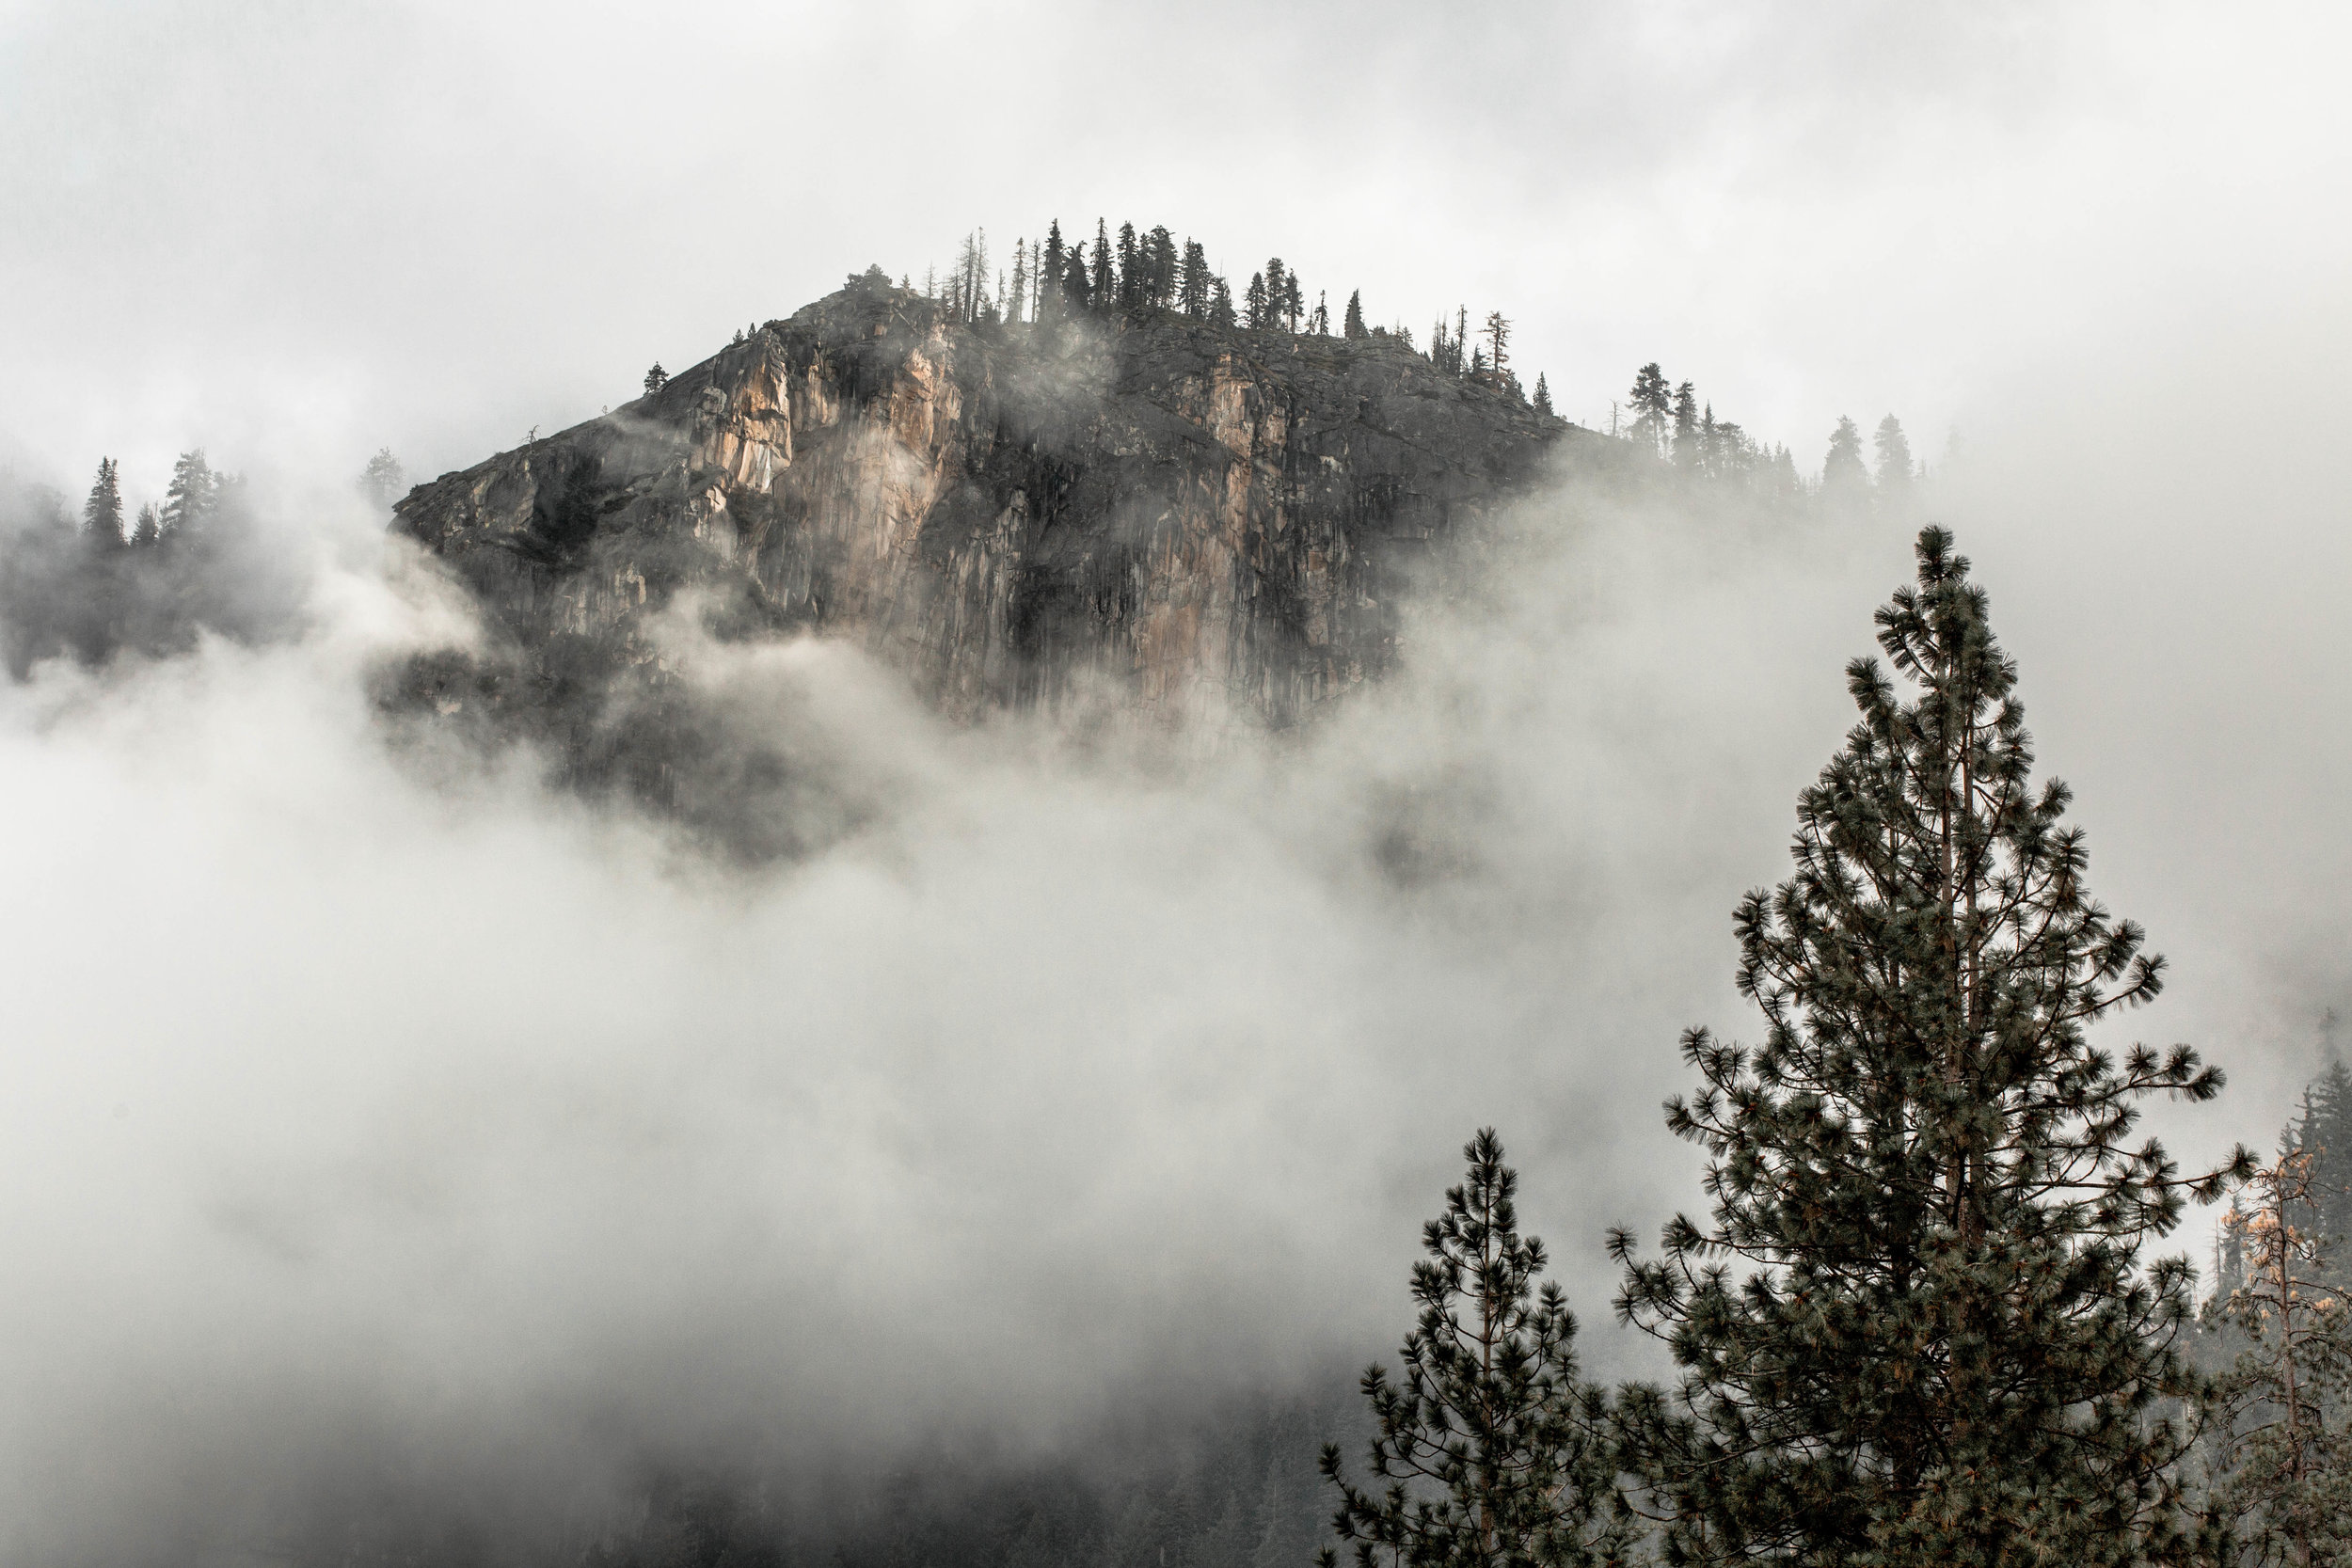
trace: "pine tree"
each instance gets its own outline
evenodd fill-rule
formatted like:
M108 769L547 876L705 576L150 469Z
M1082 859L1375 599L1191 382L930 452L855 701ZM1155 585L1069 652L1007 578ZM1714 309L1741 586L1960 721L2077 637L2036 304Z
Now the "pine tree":
M2275 1162L2252 1174L2250 1208L2233 1203L2226 1222L2242 1274L2217 1313L2222 1323L2243 1335L2246 1347L2205 1397L2217 1451L2208 1505L2212 1524L2229 1539L2228 1561L2245 1565L2352 1562L2352 1430L2346 1430L2345 1396L2352 1393L2352 1306L2326 1265L2327 1239L2306 1223L2323 1205L2315 1151L2291 1140Z
M1098 217L1098 230L1093 251L1092 269L1088 296L1092 309L1099 315L1108 316L1116 313L1119 302L1117 292L1118 280L1114 269L1112 245L1104 220Z
M358 480L358 489L378 511L389 511L404 491L405 473L389 448L382 448L368 461Z
M157 543L161 535L161 521L155 507L151 502L141 506L131 540L133 546L149 546Z
M1063 313L1060 298L1065 267L1064 246L1057 219L1051 222L1038 271L1041 286L1037 318L1041 324L1058 320Z
M1236 313L1230 287L1223 276L1211 276L1211 296L1208 318L1215 326L1230 329L1236 325Z
M1647 445L1654 453L1662 455L1666 449L1666 433L1670 429L1673 414L1673 394L1658 362L1652 362L1640 368L1628 398L1635 411L1631 425L1636 439Z
M1145 238L1143 247L1147 258L1149 281L1146 303L1152 309L1164 310L1171 309L1176 304L1179 283L1179 259L1175 241L1165 226L1155 226Z
M1145 276L1139 258L1136 231L1131 222L1122 222L1116 243L1117 297L1120 313L1133 314L1141 309L1145 295Z
M1329 322L1327 294L1319 290L1317 304L1310 314L1308 322L1309 329L1312 335L1326 337L1329 336Z
M1373 1491L1349 1481L1337 1445L1323 1446L1321 1470L1342 1496L1331 1527L1363 1568L1534 1568L1615 1561L1629 1544L1625 1516L1616 1506L1603 1395L1581 1378L1574 1354L1575 1322L1556 1284L1536 1281L1546 1260L1541 1241L1518 1234L1516 1180L1494 1131L1486 1128L1465 1148L1468 1178L1446 1193L1446 1214L1423 1227L1427 1259L1414 1265L1411 1292L1422 1310L1403 1345L1405 1382L1400 1387L1375 1364L1360 1379L1377 1426L1369 1453ZM1337 1560L1327 1546L1316 1558L1327 1568Z
M1672 443L1672 460L1680 467L1694 467L1698 458L1697 420L1698 413L1694 385L1686 379L1676 388L1672 409L1673 433Z
M2324 1070L2306 1091L2304 1114L2294 1132L2294 1147L2313 1158L2312 1212L2299 1220L2318 1237L2323 1263L2338 1278L2352 1282L2352 1073L2331 1049Z
M668 374L657 360L649 370L644 380L644 393L649 396L660 391L666 385Z
M1093 305L1092 282L1087 262L1086 246L1083 243L1071 245L1066 254L1062 285L1063 311L1074 315L1087 313Z
M1489 347L1487 361L1490 372L1500 383L1508 366L1507 345L1512 325L1497 310L1490 312L1486 322L1485 332Z
M1247 325L1253 330L1262 329L1268 325L1269 304L1269 292L1263 273L1253 273L1244 297L1244 319Z
M1546 418L1556 417L1544 374L1539 372L1534 398L1534 410Z
M1288 274L1283 262L1279 257L1270 259L1263 276L1265 289L1265 312L1262 325L1269 328L1280 327L1288 311Z
M2111 1053L2090 1043L2088 1026L2155 997L2164 968L2135 924L2114 918L2088 894L2083 833L2062 822L2070 792L2055 780L2035 790L2014 664L1991 637L1986 599L1945 531L1930 527L1917 538L1918 580L1878 612L1879 642L1906 691L1872 658L1850 665L1847 683L1863 718L1800 803L1794 878L1739 905L1740 988L1765 1014L1765 1042L1750 1049L1690 1031L1681 1046L1703 1086L1668 1103L1668 1126L1707 1151L1710 1224L1677 1216L1664 1230L1662 1260L1638 1261L1623 1230L1610 1243L1625 1270L1619 1316L1667 1341L1681 1373L1677 1394L1629 1387L1621 1401L1628 1457L1680 1560L1700 1562L2101 1564L2179 1560L2184 1551L2175 1470L2189 1435L2156 1402L2194 1388L2177 1343L2189 1311L2187 1261L2140 1256L2178 1224L2185 1191L2207 1200L2252 1164L2241 1148L2231 1168L2185 1183L2158 1143L2128 1146L2141 1099L2159 1092L2202 1102L2222 1085L2187 1046Z
M123 509L119 484L119 467L115 459L102 457L91 489L86 500L83 515L84 534L102 549L111 550L124 544Z
M1877 483L1882 500L1891 503L1909 494L1915 475L1914 462L1907 437L1896 417L1889 412L1880 423L1874 436L1878 462Z
M1822 485L1824 495L1833 498L1850 498L1867 491L1869 482L1863 459L1861 438L1857 428L1849 418L1841 416L1831 438L1824 465Z
M220 499L222 478L211 469L201 448L182 453L175 462L161 519L161 529L166 534L184 535L197 529L214 513Z
M1343 337L1350 340L1363 339L1368 336L1361 309L1359 291L1351 291L1343 314Z
M1203 248L1198 242L1187 239L1183 247L1178 291L1179 309L1186 317L1198 320L1208 317L1211 299L1211 277Z
M1008 303L1008 320L1016 325L1025 319L1029 293L1029 277L1027 249L1025 239L1017 238L1011 276L1009 293L1006 295Z

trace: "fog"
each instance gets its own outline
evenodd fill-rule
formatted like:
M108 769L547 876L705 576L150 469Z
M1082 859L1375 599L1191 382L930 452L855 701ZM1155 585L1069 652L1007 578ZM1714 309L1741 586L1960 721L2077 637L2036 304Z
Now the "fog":
M2186 1164L2272 1136L2313 1065L2324 1010L2346 1009L2352 721L2336 605L2352 556L2334 451L2346 421L2342 109L2317 80L2333 19L2258 8L2226 26L2189 8L1677 13L1544 11L1451 38L1408 16L1200 17L1181 38L1085 9L706 22L390 8L333 21L264 8L24 6L8 16L8 289L0 462L76 490L100 450L123 451L135 506L186 444L254 470L315 585L302 636L0 688L8 1029L0 1040L0 1549L10 1562L131 1562L264 1550L290 1514L364 1494L509 1514L521 1533L621 1493L645 1458L749 1457L807 1478L940 1445L1061 1453L1138 1408L1185 1409L1380 1352L1407 1327L1405 1271L1470 1130L1500 1126L1602 1373L1647 1368L1609 1320L1601 1230L1699 1203L1693 1158L1661 1128L1684 1025L1751 1030L1730 985L1734 898L1783 872L1793 801L1849 722L1840 668L1909 564L1907 528L1880 520L1770 525L1559 485L1532 499L1460 603L1417 609L1404 673L1295 735L1192 746L1014 714L961 729L926 713L891 673L839 644L679 648L708 700L795 736L865 823L814 858L752 870L711 863L658 823L542 790L530 757L421 753L377 724L364 677L387 654L469 636L465 605L358 513L347 477L386 440L431 472L628 396L645 359L686 362L871 260L915 274L973 221L1170 221L1226 264L1277 250L1382 318L1502 303L1572 417L1591 417L1652 356L1811 464L1832 420L1904 414L2014 654L2044 769L2074 784L2096 889L2173 960L2169 995L2117 1037L2195 1040L2232 1075L2217 1105L2151 1112ZM938 166L962 123L1004 149L967 180ZM1140 94L1104 149L1074 148L1067 124ZM1304 190L1232 177L1261 156L1313 166ZM1369 81L1395 109L1348 134Z

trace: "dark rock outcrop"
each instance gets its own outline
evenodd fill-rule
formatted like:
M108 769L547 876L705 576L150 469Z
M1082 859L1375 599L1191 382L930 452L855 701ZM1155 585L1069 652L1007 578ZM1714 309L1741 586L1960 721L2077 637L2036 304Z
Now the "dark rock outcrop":
M950 324L934 304L869 274L611 414L419 487L398 505L393 527L433 549L469 582L526 662L644 665L641 621L684 588L704 590L712 627L731 637L808 629L854 639L900 667L946 711L1052 699L1083 684L1104 683L1124 701L1176 717L1252 717L1279 724L1394 658L1399 598L1447 537L1534 478L1549 454L1593 438L1497 389L1447 376L1400 341L1233 331L1170 315L1119 325L1089 320L1047 327ZM532 678L561 685L560 667Z

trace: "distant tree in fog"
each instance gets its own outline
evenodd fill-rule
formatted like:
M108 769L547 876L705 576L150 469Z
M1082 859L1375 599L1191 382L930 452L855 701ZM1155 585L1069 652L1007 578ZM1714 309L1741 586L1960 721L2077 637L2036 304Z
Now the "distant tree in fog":
M1118 279L1115 270L1112 245L1104 220L1098 218L1097 235L1095 240L1089 296L1092 308L1097 314L1107 316L1116 313L1118 303Z
M1827 497L1851 497L1867 491L1869 484L1859 431L1851 419L1841 416L1831 436L1823 468L1822 490Z
M1698 428L1699 410L1693 383L1686 378L1676 389L1672 408L1672 458L1677 465L1688 467L1698 466L1700 454Z
M1236 325L1236 313L1230 287L1223 276L1213 276L1211 282L1211 296L1208 318L1212 325L1225 328L1231 328Z
M1915 474L1914 459L1907 437L1898 419L1890 412L1880 421L1874 439L1878 462L1877 482L1883 499L1892 501L1909 495Z
M1253 273L1245 293L1243 318L1246 325L1252 329L1261 329L1268 325L1268 309L1269 292L1264 276L1262 272Z
M161 518L161 529L166 535L183 535L198 528L213 514L220 502L223 478L211 469L202 448L182 453L175 462Z
M405 473L401 465L389 448L382 448L369 460L358 479L358 489L373 507L380 511L389 511L405 491Z
M644 380L644 390L646 395L651 395L660 390L670 377L658 361L650 368Z
M103 458L82 512L85 535L102 548L112 549L125 543L122 527L123 507L119 493L118 464L113 458Z
M131 539L134 546L149 546L158 543L161 533L161 521L155 507L151 503L142 504Z
M1667 435L1672 426L1674 395L1658 361L1641 367L1629 394L1629 403L1633 411L1629 423L1634 438L1661 456L1666 451Z
M1313 336L1329 336L1329 319L1326 294L1319 290L1316 305L1308 319L1308 329Z
M1343 334L1344 338L1352 340L1364 338L1368 335L1361 309L1359 291L1351 291L1343 314Z
M1575 1321L1557 1284L1537 1280L1547 1259L1540 1240L1519 1235L1516 1212L1517 1181L1493 1130L1482 1130L1466 1148L1467 1180L1446 1193L1446 1213L1424 1227L1425 1259L1413 1267L1411 1292L1422 1310L1404 1343L1402 1386L1375 1364L1360 1379L1377 1427L1369 1448L1370 1486L1350 1481L1338 1445L1324 1445L1320 1465L1342 1498L1332 1528L1362 1568L1524 1568L1596 1564L1620 1559L1631 1533L1617 1497L1605 1397L1581 1376L1574 1352ZM1327 1546L1316 1559L1328 1568L1338 1560Z
M1556 417L1544 374L1539 372L1533 402L1534 411L1546 417Z

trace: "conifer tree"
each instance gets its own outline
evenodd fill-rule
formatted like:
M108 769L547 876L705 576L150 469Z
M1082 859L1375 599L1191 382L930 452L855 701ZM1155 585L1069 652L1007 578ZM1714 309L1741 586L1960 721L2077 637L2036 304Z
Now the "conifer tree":
M668 375L658 360L651 367L644 379L644 390L645 395L651 395L660 391L668 380Z
M183 453L176 459L161 518L162 531L182 536L198 528L215 510L220 499L222 477L212 470L201 448Z
M358 480L358 488L374 508L388 512L403 492L405 474L401 465L389 448L382 448L368 461Z
M1319 291L1317 303L1308 319L1309 331L1314 336L1329 336L1329 322L1326 293Z
M1136 232L1132 222L1122 222L1117 240L1117 296L1120 312L1131 314L1139 309L1143 303L1146 288L1144 270L1139 257Z
M1269 292L1263 273L1253 273L1244 297L1244 319L1247 325L1253 330L1264 328L1268 324L1269 303Z
M1831 438L1824 465L1822 483L1824 495L1833 498L1851 498L1867 491L1869 481L1862 454L1862 444L1858 430L1850 418L1841 416Z
M1361 308L1359 291L1351 291L1343 314L1343 337L1350 340L1363 339L1368 336Z
M152 503L142 504L131 539L133 546L148 546L158 543L161 533L160 516Z
M122 526L123 509L119 484L119 467L115 459L102 457L91 489L86 500L83 516L85 533L99 548L110 550L125 543Z
M1693 383L1686 379L1676 388L1672 409L1673 432L1672 457L1677 465L1688 467L1697 465L1699 454L1697 429L1698 409Z
M1211 296L1208 318L1214 325L1230 329L1236 325L1236 315L1230 287L1223 276L1211 276Z
M1145 258L1148 281L1144 302L1149 309L1166 310L1175 306L1178 289L1178 254L1173 237L1165 226L1156 226L1142 239L1141 245Z
M1118 305L1117 279L1114 269L1112 245L1104 220L1098 217L1098 230L1094 246L1088 298L1095 314L1108 316L1116 313Z
M2205 1397L2217 1453L2209 1503L2210 1521L2227 1542L2227 1560L2249 1567L2352 1563L2352 1429L2347 1429L2346 1395L2352 1394L2352 1304L2327 1266L2328 1238L2310 1225L2323 1206L2316 1154L2292 1135L2278 1159L2252 1175L2249 1207L2233 1202L2226 1223L2242 1273L2217 1312L2222 1323L2241 1333L2245 1347Z
M1511 323L1498 310L1490 312L1486 322L1485 333L1489 348L1487 362L1490 372L1501 382L1508 365L1507 345L1511 330Z
M1878 425L1874 439L1878 462L1877 483L1882 500L1891 502L1908 495L1914 479L1915 466L1907 437L1896 417L1890 411Z
M1081 243L1070 246L1066 254L1062 285L1062 309L1069 314L1084 314L1091 309L1093 301L1091 280L1087 261L1085 245Z
M1673 415L1673 394L1658 362L1652 362L1642 367L1629 394L1629 400L1635 411L1631 423L1636 439L1646 444L1654 453L1663 455Z
M2185 1192L2208 1200L2251 1159L2185 1183L2157 1142L2128 1143L2146 1096L2210 1100L2222 1082L2187 1046L2109 1053L2090 1041L2089 1026L2155 997L2164 968L2134 923L2114 918L2087 891L2084 835L2062 820L2070 792L2055 780L2036 790L2013 662L1992 639L1985 596L1940 528L1919 534L1917 578L1876 616L1892 675L1867 657L1847 670L1861 720L1800 803L1794 878L1739 905L1740 989L1765 1015L1764 1041L1752 1049L1690 1031L1681 1047L1703 1085L1668 1104L1669 1128L1706 1149L1711 1220L1669 1223L1661 1260L1636 1260L1629 1233L1610 1241L1625 1271L1618 1314L1671 1345L1678 1389L1629 1388L1621 1399L1627 1456L1675 1559L1691 1562L2108 1564L2181 1560L2188 1551L2174 1466L2190 1435L2157 1402L2194 1390L2177 1341L2189 1311L2187 1262L2141 1255L2178 1224Z
M1179 309L1186 317L1198 320L1208 317L1211 300L1210 274L1203 248L1198 242L1187 239L1183 248L1178 289Z
M1545 375L1539 372L1533 402L1534 410L1546 418L1556 417Z
M1537 1280L1546 1259L1541 1241L1518 1233L1516 1179L1494 1130L1486 1129L1466 1147L1467 1179L1446 1193L1446 1213L1423 1227L1427 1259L1414 1264L1411 1291L1422 1313L1403 1345L1405 1381L1400 1386L1376 1364L1360 1380L1377 1427L1370 1447L1370 1489L1349 1481L1337 1445L1324 1445L1320 1467L1342 1497L1331 1527L1363 1568L1561 1568L1619 1560L1629 1544L1627 1516L1616 1503L1603 1394L1580 1377L1573 1350L1576 1323L1556 1284ZM1337 1560L1327 1546L1316 1557L1327 1568Z
M1283 316L1287 330L1295 334L1299 331L1305 311L1302 285L1295 271L1285 271L1279 305L1279 313Z
M1041 323L1058 320L1062 313L1059 299L1065 268L1064 245L1057 219L1051 221L1038 270L1041 286L1037 318Z
M2293 1132L2293 1147L2313 1160L2308 1212L2297 1218L2318 1239L2322 1262L2334 1277L2352 1283L2352 1072L2331 1049L2321 1075L2306 1089L2303 1114Z
M1006 297L1008 305L1007 320L1017 325L1025 319L1029 293L1028 256L1025 239L1017 238L1009 291Z
M1280 327L1288 309L1288 275L1283 263L1279 257L1270 259L1263 275L1266 300L1264 317L1261 325L1268 328Z

